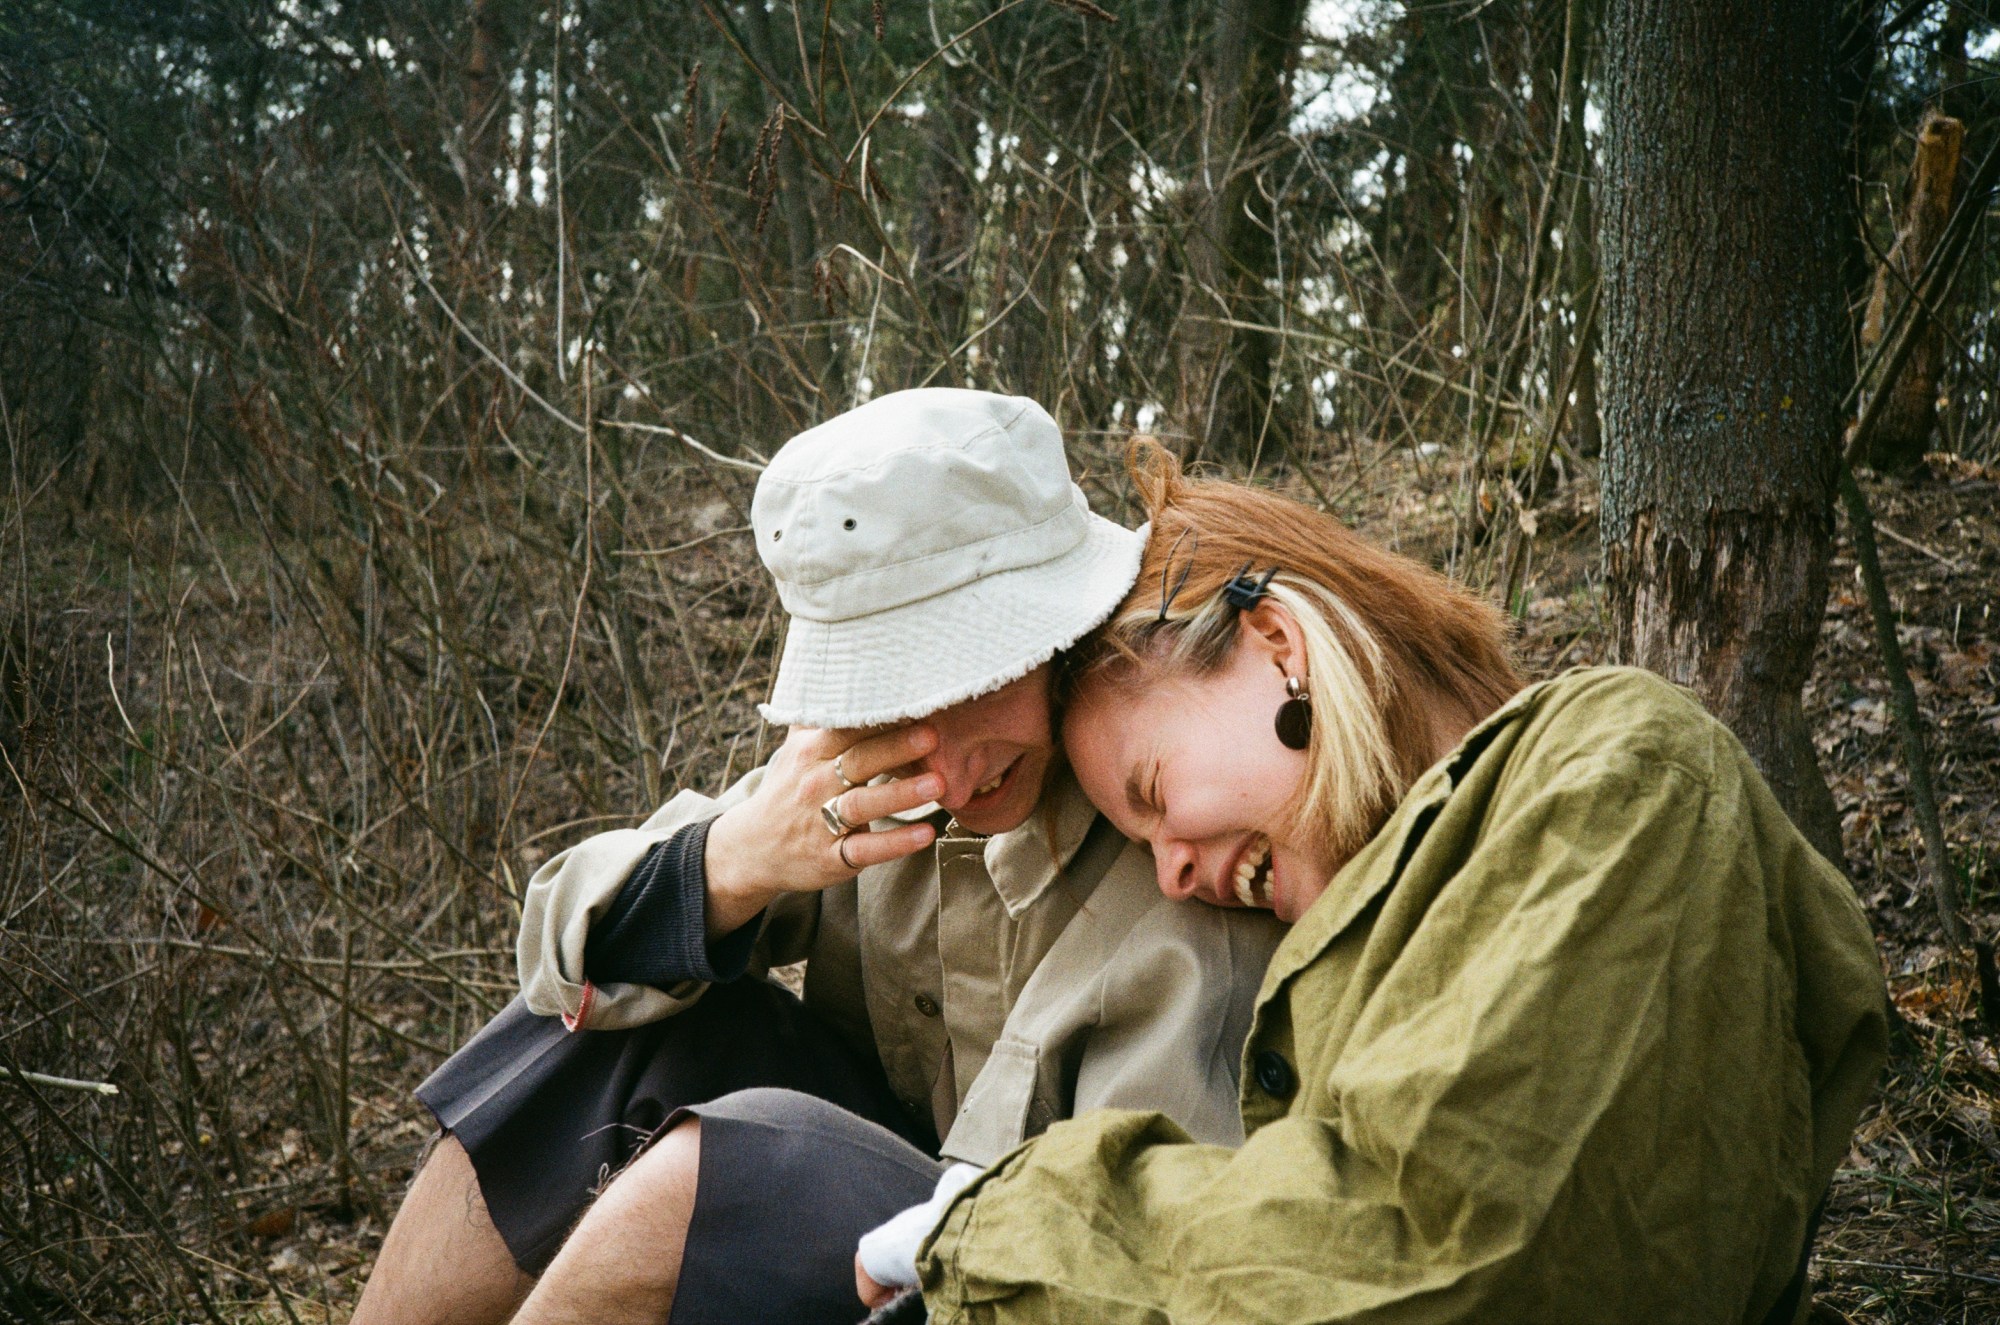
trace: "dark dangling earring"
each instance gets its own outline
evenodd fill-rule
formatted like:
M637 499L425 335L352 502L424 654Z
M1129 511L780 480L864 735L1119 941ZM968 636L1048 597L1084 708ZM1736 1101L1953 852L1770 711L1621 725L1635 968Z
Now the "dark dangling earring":
M1280 705L1275 718L1276 733L1282 744L1291 750L1305 750L1309 745L1312 720L1310 701L1299 678L1286 676L1285 687L1288 698Z

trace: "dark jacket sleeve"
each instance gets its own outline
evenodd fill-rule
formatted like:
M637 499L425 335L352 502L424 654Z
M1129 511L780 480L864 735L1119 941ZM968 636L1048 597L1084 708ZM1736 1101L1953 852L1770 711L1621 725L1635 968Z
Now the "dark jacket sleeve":
M710 945L706 937L706 881L703 855L711 819L692 824L651 848L628 876L607 912L590 928L585 947L585 972L593 984L626 983L665 987L687 981L718 983L740 978L748 965L761 923L755 919Z

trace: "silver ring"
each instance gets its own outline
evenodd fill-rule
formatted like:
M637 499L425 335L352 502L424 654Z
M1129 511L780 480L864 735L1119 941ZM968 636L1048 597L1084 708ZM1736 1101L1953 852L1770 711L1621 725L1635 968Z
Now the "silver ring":
M833 764L834 771L842 784L843 790L853 789L861 784L849 778L844 772L842 765L843 754L835 757Z
M851 860L847 853L848 836L844 835L837 839L837 853L845 867L858 872L861 867Z
M825 802L821 807L822 818L829 832L837 838L842 838L855 831L857 826L845 820L838 807L840 796L836 795Z

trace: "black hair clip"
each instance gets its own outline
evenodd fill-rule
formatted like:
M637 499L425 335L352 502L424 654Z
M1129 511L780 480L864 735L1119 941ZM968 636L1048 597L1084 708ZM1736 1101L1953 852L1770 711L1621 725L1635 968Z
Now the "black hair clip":
M1222 593L1226 601L1239 611L1249 611L1266 595L1268 585L1279 569L1274 566L1259 577L1252 577L1251 570L1253 563L1246 561L1236 574L1223 586Z

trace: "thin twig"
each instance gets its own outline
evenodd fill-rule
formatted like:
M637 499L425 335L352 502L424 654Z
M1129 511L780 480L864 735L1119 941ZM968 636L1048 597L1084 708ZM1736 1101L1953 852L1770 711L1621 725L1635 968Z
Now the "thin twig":
M1875 526L1876 530L1890 539L1935 561L1954 573L1966 573L1969 568L1959 561L1933 549L1918 541L1902 534L1877 519Z
M1993 1285L2000 1285L2000 1278L1941 1267L1919 1266L1820 1256L1814 1256L1815 1263L1822 1265L1870 1269L1916 1276L1946 1277Z
M77 1079L51 1075L0 1065L0 1078L11 1078L54 1089L91 1093L115 1097L120 1094L119 1087L111 1083Z
M1957 909L1962 888L1942 829L1919 706L1897 632L1894 608L1887 590L1874 537L1875 526L1868 504L1852 470L1843 465L1840 474L1840 492L1849 516L1850 530L1870 607L1880 655L1890 685L1892 709L1903 748L1912 807L1917 816L1931 862L1931 896L1947 941L1955 947L1965 948L1973 937Z

